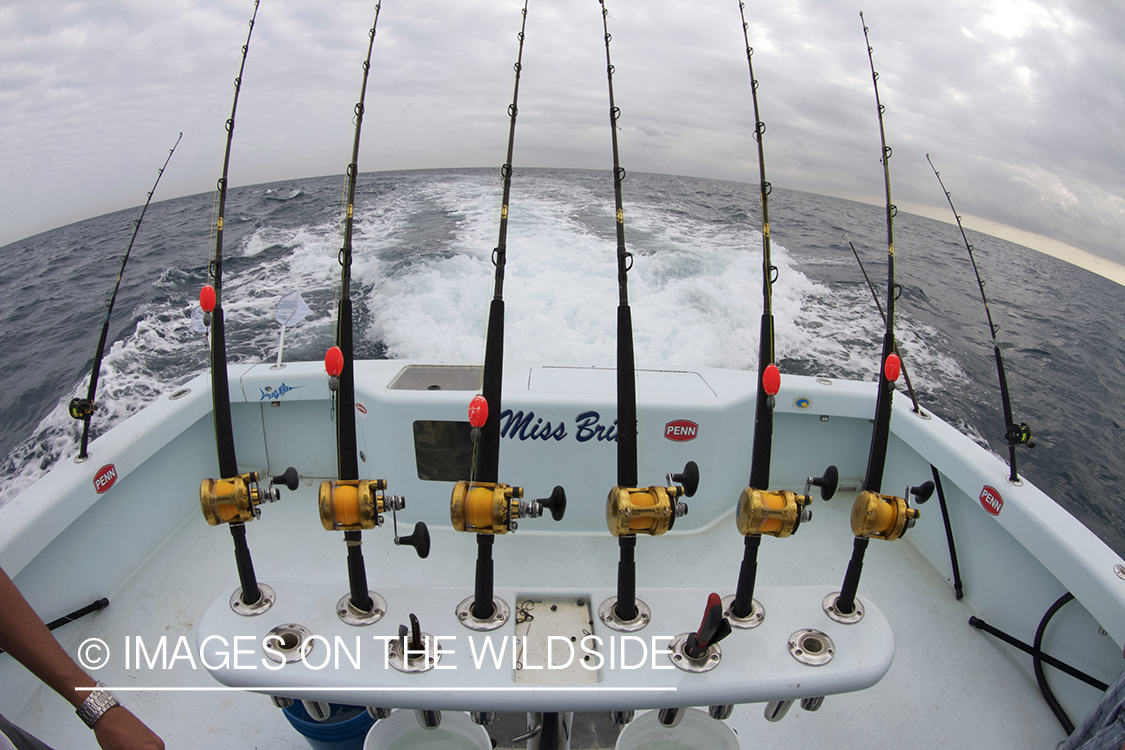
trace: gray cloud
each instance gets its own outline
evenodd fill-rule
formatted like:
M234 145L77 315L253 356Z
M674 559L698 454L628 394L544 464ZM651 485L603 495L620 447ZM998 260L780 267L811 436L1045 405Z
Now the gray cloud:
M926 4L877 0L864 3L886 115L896 201L942 206L944 199L924 157L931 152L962 211L1053 237L1114 260L1125 261L1117 236L1125 218L1125 102L1123 96L1125 9L1093 1L953 0ZM211 190L219 174L232 88L252 6L247 0L176 0L160 3L16 1L0 12L0 243L111 210L138 205L178 131L186 135L161 185L158 199ZM363 170L498 165L503 161L521 2L469 3L451 0L384 3L376 41L360 165ZM748 72L737 5L665 0L608 0L623 164L629 169L757 181ZM798 0L782 3L748 2L746 8L766 135L767 169L774 185L842 196L882 193L874 99L858 9L832 0ZM373 6L359 1L263 0L247 64L231 168L232 185L342 172L348 160L352 123ZM600 12L594 0L531 0L528 19L515 157L517 166L609 167L605 62Z

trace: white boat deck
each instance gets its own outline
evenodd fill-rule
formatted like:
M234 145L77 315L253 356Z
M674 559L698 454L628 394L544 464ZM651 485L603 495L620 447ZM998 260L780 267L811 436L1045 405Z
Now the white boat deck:
M805 712L796 704L779 724L765 721L762 704L736 705L728 724L736 730L742 747L801 747L1053 748L1065 736L1035 686L1000 643L966 624L972 611L954 598L951 585L922 558L908 541L871 544L858 595L881 609L894 631L894 661L884 679L867 690L828 697L819 712ZM111 598L108 609L55 633L73 655L85 638L104 637L112 649L124 649L124 636L141 637L149 645L167 634L169 657L181 635L194 646L201 618L215 600L237 586L230 533L205 525L192 498L186 497L184 522ZM307 744L266 696L223 690L202 665L193 670L183 658L170 669L123 669L120 651L97 676L109 685L139 688L119 695L125 704L166 740L168 748L308 748ZM263 507L263 517L246 528L259 580L287 579L331 583L333 597L346 593L346 553L341 534L320 529L314 487L302 485L297 493L286 493L280 503ZM838 590L853 544L848 522L852 496L840 495L827 504L816 499L813 519L791 538L762 540L757 588L769 618L770 588L816 585ZM496 587L512 586L515 568L524 587L535 581L549 587L564 565L567 579L585 582L594 589L614 586L618 544L607 535L532 533L530 522L523 530L495 539ZM723 595L734 592L743 541L729 516L702 533L638 539L637 588L694 585L700 579ZM394 547L389 525L363 535L370 588L378 592L392 568L395 586L422 583L463 588L467 597L472 594L474 538L431 523L433 550L428 560L418 560L411 549ZM40 686L11 719L57 748L95 748L94 738L63 701ZM722 643L726 651L754 642L754 631L739 631ZM936 502L924 507L921 523L941 523ZM411 606L391 601L389 617L403 622ZM500 736L492 725L499 748L510 747L510 736ZM1052 673L1054 681L1071 679ZM41 613L46 620L59 613Z

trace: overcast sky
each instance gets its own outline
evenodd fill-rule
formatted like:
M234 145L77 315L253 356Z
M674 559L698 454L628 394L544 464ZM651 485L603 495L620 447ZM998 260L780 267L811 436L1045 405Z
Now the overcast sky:
M895 203L948 208L924 155L930 152L961 212L1038 233L1119 262L1125 262L1120 236L1125 220L1125 5L1116 0L863 0L746 0L765 137L768 177L775 186L846 197L882 197L878 124L859 10L870 28L888 132ZM0 21L0 245L84 218L141 204L179 131L185 134L155 197L159 200L212 190L221 171L226 121L253 0L2 0ZM384 0L375 41L360 171L471 166L498 167L504 159L522 0ZM608 0L623 165L626 169L757 182L749 77L737 0ZM262 0L244 77L230 170L232 186L344 172L349 156L373 1ZM514 164L609 169L608 110L601 14L597 0L530 0Z

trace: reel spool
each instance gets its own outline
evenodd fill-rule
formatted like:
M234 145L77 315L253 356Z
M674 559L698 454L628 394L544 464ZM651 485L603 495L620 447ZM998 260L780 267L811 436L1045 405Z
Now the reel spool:
M561 486L556 486L549 498L533 500L529 502L522 501L523 488L500 483L460 481L456 484L451 495L450 513L452 525L456 531L484 534L505 534L518 528L517 520L523 518L536 518L542 516L545 509L549 510L553 519L558 522L564 516L566 504L565 492Z
M329 480L321 483L318 495L318 503L321 522L324 530L369 530L383 525L382 513L405 509L405 500L399 496L387 496L382 493L387 487L386 479L370 480Z

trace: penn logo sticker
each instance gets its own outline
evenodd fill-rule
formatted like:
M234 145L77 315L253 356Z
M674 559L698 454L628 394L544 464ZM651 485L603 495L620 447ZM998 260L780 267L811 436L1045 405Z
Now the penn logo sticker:
M982 489L979 500L982 506L988 513L994 516L998 516L1002 509L1004 502L1001 495L995 488L986 485Z
M697 424L688 420L675 420L666 424L665 429L665 437L670 440L678 442L683 442L693 440L697 437L699 428Z
M117 473L114 464L108 464L99 469L93 480L94 487L97 494L101 494L107 492L114 484L117 478Z

